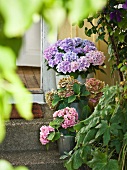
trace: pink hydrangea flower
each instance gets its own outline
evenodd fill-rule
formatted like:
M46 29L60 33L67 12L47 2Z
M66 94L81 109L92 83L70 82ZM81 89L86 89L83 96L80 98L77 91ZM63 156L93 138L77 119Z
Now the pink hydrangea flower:
M45 126L45 125L41 127L40 130L40 142L43 144L41 145L45 145L50 142L49 141L47 138L51 131L52 132L56 130L54 128L50 126Z
M74 126L77 122L78 120L78 114L75 108L71 108L67 107L66 108L59 110L55 112L54 112L53 116L54 120L56 117L62 117L64 120L61 125L64 129L68 129L66 128Z

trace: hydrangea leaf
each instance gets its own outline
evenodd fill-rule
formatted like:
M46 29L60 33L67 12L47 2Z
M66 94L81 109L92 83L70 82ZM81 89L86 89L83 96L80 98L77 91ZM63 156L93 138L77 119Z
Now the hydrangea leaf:
M75 101L76 100L76 96L74 95L70 96L68 99L68 103L71 103Z
M74 83L73 88L73 89L75 93L75 94L79 94L80 92L80 84Z
M52 140L53 139L55 135L55 131L53 132L51 132L47 138L48 140Z
M55 141L59 139L61 134L60 132L55 132L55 135L52 141L54 142Z

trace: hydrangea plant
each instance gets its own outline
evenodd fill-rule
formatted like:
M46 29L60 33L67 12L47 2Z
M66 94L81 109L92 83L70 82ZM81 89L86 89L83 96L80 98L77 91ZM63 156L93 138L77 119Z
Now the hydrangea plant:
M88 105L89 98L90 93L86 88L85 84L81 84L78 80L73 77L68 76L68 77L60 79L59 83L58 84L58 89L47 92L45 98L47 103L51 110L57 110L62 109L66 107L71 107L71 106L75 107L76 105L76 108L79 114L79 119L82 120L89 116L91 114L91 110L89 106ZM75 106L73 105L74 103L75 105Z
M80 37L76 37L74 38L66 38L63 40L59 40L54 44L47 48L44 52L44 58L46 59L48 68L52 68L57 72L60 74L66 75L71 75L77 78L79 74L80 75L83 77L87 77L88 74L97 70L95 69L100 69L101 71L103 70L99 68L99 66L104 64L105 57L103 53L103 52L97 50L94 43L88 40L79 38Z
M77 124L78 120L78 114L75 108L71 108L67 107L66 108L59 110L55 112L54 111L53 117L53 121L50 122L48 126L43 125L40 129L40 143L41 141L42 145L46 145L48 148L48 144L51 142L53 142L59 139L61 134L61 133L65 135L74 135L73 133L74 131L73 126Z

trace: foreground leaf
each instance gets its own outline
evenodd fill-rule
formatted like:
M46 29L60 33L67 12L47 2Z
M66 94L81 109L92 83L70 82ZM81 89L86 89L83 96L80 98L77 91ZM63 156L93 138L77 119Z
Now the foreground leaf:
M88 166L91 168L93 169L91 170L120 170L119 167L118 162L117 160L109 159L108 158L106 153L101 153L100 151L97 151L93 152L93 158L92 160L88 162Z

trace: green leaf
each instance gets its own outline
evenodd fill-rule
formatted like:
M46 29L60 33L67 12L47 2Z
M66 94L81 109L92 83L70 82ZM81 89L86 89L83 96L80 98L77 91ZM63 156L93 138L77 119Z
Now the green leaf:
M68 158L68 155L64 155L60 156L60 159L64 159Z
M96 136L94 137L97 138L103 134L104 134L107 128L108 128L108 124L107 121L103 120L102 120L100 124L95 127L98 129Z
M88 161L91 154L92 147L88 145L87 146L83 146L81 149L81 158L82 158L84 163L88 163L86 162Z
M29 170L27 167L23 166L19 166L14 169L15 170Z
M88 91L83 91L81 94L81 96L89 96L90 94L90 92Z
M82 110L82 118L86 119L89 115L90 115L91 111L90 107L87 105L83 107ZM84 117L83 115L84 113Z
M57 110L63 109L69 106L70 105L66 102L64 101L58 105Z
M111 148L112 147L115 147L116 152L119 154L122 147L122 144L121 139L118 139L117 138L110 140L111 145L110 143ZM122 138L123 138L123 137L122 136Z
M127 131L124 135L124 143L127 144Z
M61 99L60 98L58 95L54 95L52 102L52 105L55 106L58 104Z
M123 63L121 63L118 65L118 69L120 69L122 67Z
M111 159L110 161L109 159L109 161L105 167L103 167L105 168L101 170L115 170L113 169L118 170L120 170L120 168L118 164L118 161L116 160Z
M80 84L75 83L74 82L73 89L75 93L76 94L80 94Z
M127 66L125 65L121 67L120 70L122 72L127 70Z
M14 53L11 48L2 46L0 46L0 66L1 70L7 73L9 71L15 70L16 68L16 66L15 61L16 57ZM6 63L8 60L8 64Z
M103 142L104 146L108 145L108 144L110 140L110 127L108 127L104 133L103 138Z
M61 134L60 132L55 132L55 135L52 141L54 142L55 141L59 139Z
M86 86L85 85L81 85L80 90L80 94L83 95L83 94L86 90Z
M92 152L93 158L92 160L88 162L88 166L91 168L93 169L91 170L102 170L103 168L107 163L107 154L106 153L102 153L99 151L94 151Z
M112 44L109 44L108 47L108 54L112 54Z
M72 164L72 157L67 161L66 161L64 165L67 169L68 170L74 170Z
M0 162L0 169L3 170L14 170L13 166L10 164L11 163L5 160L1 159Z
M51 132L48 136L47 139L51 141L54 137L55 135L55 131Z
M95 134L96 136L97 129L93 128L94 129L90 129L86 135L84 139L83 144L85 145L91 141L91 140L95 139Z
M32 23L34 13L37 13L37 10L38 12L42 4L42 1L40 0L30 0L24 1L26 0L19 1L15 0L11 1L11 6L3 0L1 0L0 5L0 9L1 13L4 18L5 24L4 29L5 33L8 37L12 37L19 36L23 35L26 30Z
M70 96L68 99L68 103L71 103L75 101L76 100L76 96L74 95Z
M118 130L123 128L117 123L112 123L110 127L110 132L114 135L118 135Z
M93 169L91 170L120 170L118 163L118 162L117 160L109 159L108 158L107 154L105 153L103 153L99 151L94 151L93 154L93 158L92 160L88 162L88 166L91 168Z
M58 117L54 119L54 120L49 123L49 125L53 127L58 126L59 128L64 120L62 117Z
M82 144L86 134L81 132L81 129L76 135L76 142L77 142L76 147L77 149L80 145L81 147L81 143ZM81 128L84 129L86 127ZM83 131L84 133L84 130Z
M0 136L0 144L2 142L6 134L6 128L4 122L4 117L3 119L2 114L0 114L0 133L1 131Z
M73 167L74 169L78 169L82 164L83 163L82 159L80 155L80 150L76 150L73 155Z
M74 126L74 128L77 132L78 131L83 127L84 127L84 123L80 121L79 123Z
M124 34L120 34L119 37L119 41L123 43L124 41L125 35Z
M91 127L92 128L96 126L97 126L98 122L99 124L100 118L101 117L95 117L89 118L91 117L87 118L84 122L85 123L83 124L88 123L87 127L86 125L85 128L86 126L86 131L89 131ZM87 121L88 121L89 122L87 122Z
M14 86L12 90L14 98L14 99L16 102L16 107L19 113L23 118L28 119L28 120L33 118L32 109L32 96L29 91L21 86L21 87L15 84L15 88ZM19 92L20 90L20 94Z
M79 28L82 28L84 25L84 20L80 21L78 23Z

